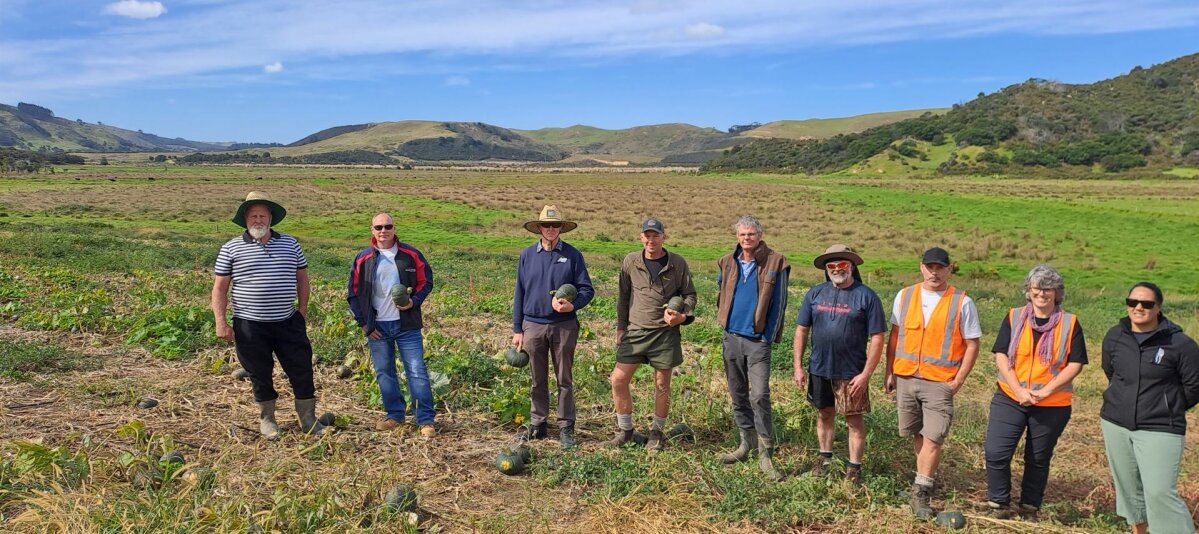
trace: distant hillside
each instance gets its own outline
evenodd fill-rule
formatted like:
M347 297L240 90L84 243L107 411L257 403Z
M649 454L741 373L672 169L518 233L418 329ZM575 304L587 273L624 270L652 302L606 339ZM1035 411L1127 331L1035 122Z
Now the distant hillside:
M761 138L812 139L825 139L836 135L861 132L867 129L920 116L925 113L940 114L947 112L949 108L920 109L873 113L840 118L818 118L802 120L783 120L771 122L739 134L746 137Z
M16 106L0 104L0 147L11 147L28 150L58 150L72 152L119 152L158 151L167 152L209 150L225 150L228 144L196 142L180 138L172 139L111 126L55 117L51 110L34 104L21 103Z
M566 128L547 128L536 130L517 130L532 139L561 147L573 154L593 155L601 159L635 159L640 157L658 160L670 156L723 149L737 144L739 140L735 137L715 129L676 123L633 127L619 130L611 130L579 125Z
M1075 167L1081 171L1102 170L1117 172L1148 165L1172 166L1181 163L1199 164L1199 53L1147 68L1137 67L1125 75L1090 84L1065 84L1036 78L975 99L940 115L926 115L823 140L766 139L731 149L704 165L707 170L755 169L794 172L825 172L841 170L887 172L884 166L862 165L881 156L909 170L932 166L941 172L1000 172L1030 167ZM938 160L929 154L932 147L939 147L951 141L953 150L935 150L944 159Z
M525 161L557 161L569 155L566 151L554 146L531 139L513 130L482 123L422 121L398 121L334 127L315 133L285 147L271 150L273 156L297 157L340 152L364 151L422 161L477 161L491 159Z

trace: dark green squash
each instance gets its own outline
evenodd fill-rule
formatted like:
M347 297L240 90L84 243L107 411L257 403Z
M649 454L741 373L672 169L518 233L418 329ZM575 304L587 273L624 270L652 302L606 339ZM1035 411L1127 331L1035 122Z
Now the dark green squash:
M495 459L496 468L502 473L506 475L512 476L520 474L523 470L525 464L520 453L509 447L504 447L497 455Z
M952 529L960 529L965 527L966 521L962 512L955 510L946 510L938 513L935 518L935 521L937 525L948 527Z
M677 295L670 298L668 302L664 306L664 308L672 310L676 312L682 312L685 305L685 301L683 297Z
M518 351L515 347L509 347L505 356L508 363L510 365L517 368L522 368L528 365L529 361L529 354L523 349Z
M398 484L389 490L384 497L383 507L391 511L404 512L409 512L418 509L417 495L413 487L407 484Z
M577 295L577 291L576 287L568 283L563 285L556 290L549 293L556 299L563 299L569 302L573 302Z
M399 284L391 286L390 297L394 305L398 307L402 307L406 306L410 303L411 299L412 288L409 288Z

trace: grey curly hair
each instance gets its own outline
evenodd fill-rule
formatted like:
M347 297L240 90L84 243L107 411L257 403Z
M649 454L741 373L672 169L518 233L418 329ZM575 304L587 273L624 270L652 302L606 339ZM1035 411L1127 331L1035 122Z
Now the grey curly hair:
M1027 299L1028 293L1032 287L1051 289L1055 289L1055 304L1060 305L1064 299L1066 294L1066 290L1063 278L1059 272L1054 268L1047 264L1041 264L1032 268L1027 275L1024 282L1024 291Z
M763 229L761 223L756 218L751 215L741 215L734 224L733 227L734 235L738 232L740 227L749 227L754 229L758 235L763 234Z

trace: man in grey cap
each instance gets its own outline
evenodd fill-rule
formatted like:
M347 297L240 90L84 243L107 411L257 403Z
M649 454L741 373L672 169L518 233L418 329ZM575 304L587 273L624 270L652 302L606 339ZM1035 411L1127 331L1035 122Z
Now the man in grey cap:
M629 385L639 365L648 364L654 368L655 391L654 416L646 449L652 452L663 450L665 443L665 426L670 406L672 370L683 362L680 326L695 320L692 314L697 298L688 265L682 257L663 248L666 235L662 222L654 217L642 222L640 237L644 249L628 254L623 260L619 277L616 334L616 364L610 378L618 429L608 445L618 447L633 440L632 401ZM676 310L667 305L676 296L682 298L682 305Z
M892 329L888 339L885 387L888 392L895 390L900 436L912 436L916 462L916 473L910 494L910 505L916 519L931 519L934 515L930 504L935 474L954 413L953 399L973 368L978 354L981 329L977 311L973 302L963 291L950 285L948 280L953 270L948 251L934 246L923 253L920 266L922 282L901 290L895 299L891 319Z
M739 218L733 226L737 244L733 251L718 260L718 297L717 306L718 322L724 331L722 337L722 354L735 422L741 435L738 449L722 456L722 461L729 464L747 460L754 449L758 449L760 469L772 480L780 480L782 476L773 465L773 424L769 382L773 344L781 339L787 302L790 265L784 256L768 247L762 238L763 230L759 221L748 214Z
M862 484L862 459L866 443L864 415L870 411L869 390L870 377L881 360L886 323L883 305L875 292L862 283L858 268L864 261L854 250L844 244L833 244L814 260L813 265L824 272L827 281L809 289L799 309L793 347L795 384L802 390L807 389L807 399L818 412L817 435L819 450L816 462L807 474L811 476L822 476L828 474L835 434L835 417L838 412L845 417L848 433L848 461L845 478L855 485ZM810 373L804 373L803 356L809 339L811 343Z
M273 386L273 352L287 376L293 390L295 406L303 432L321 435L326 429L316 419L311 345L306 333L306 315L310 291L306 259L296 239L271 228L284 219L287 210L260 192L250 192L231 220L246 230L243 234L228 241L220 249L215 263L211 305L215 320L216 336L234 343L240 364L248 372L255 400L260 408L260 433L271 441L279 436L279 428L274 416L277 394ZM233 321L232 328L225 319L232 289Z

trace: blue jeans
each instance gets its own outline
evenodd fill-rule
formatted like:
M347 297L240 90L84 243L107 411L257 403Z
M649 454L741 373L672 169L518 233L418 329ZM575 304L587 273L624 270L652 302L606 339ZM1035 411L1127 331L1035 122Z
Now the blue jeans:
M417 425L433 424L435 415L431 386L424 359L423 337L421 330L401 330L399 321L382 321L376 323L376 329L383 335L379 340L368 339L368 345L371 355L374 370L387 417L402 423L405 417L406 404L400 389L396 365L396 352L397 346L403 365L414 410Z

